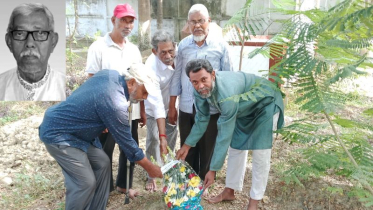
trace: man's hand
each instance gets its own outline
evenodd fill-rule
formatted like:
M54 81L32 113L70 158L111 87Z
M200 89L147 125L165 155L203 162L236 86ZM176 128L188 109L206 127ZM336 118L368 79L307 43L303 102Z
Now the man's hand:
M146 115L144 117L141 113L140 119L137 121L139 121L139 125L141 128L146 125L147 120Z
M181 160L179 159L184 160L185 160L186 156L187 156L188 152L191 147L185 144L182 144L184 145L180 148L181 149L177 151L176 155L176 159Z
M163 176L161 170L161 168L155 165L145 157L139 161L136 161L137 165L138 164L146 170L150 177L155 178L162 178Z
M167 142L166 137L162 136L161 138L160 136L160 149L161 155L164 154L166 155L168 153L167 146L168 145Z
M175 125L176 125L177 120L178 116L178 115L177 111L175 107L170 107L168 113L168 120L170 124Z
M141 128L146 125L147 120L146 115L144 102L142 100L140 103L140 114L139 125Z
M214 182L216 172L214 171L207 171L209 172L205 175L204 184L205 188L207 188L213 184Z
M176 125L178 116L178 113L175 106L176 104L177 96L170 96L169 107L168 116L168 120L170 124L175 125Z
M149 177L156 178L162 178L163 176L162 171L161 173L161 168L158 166L152 164L152 166L150 170L147 170L147 171L149 175Z

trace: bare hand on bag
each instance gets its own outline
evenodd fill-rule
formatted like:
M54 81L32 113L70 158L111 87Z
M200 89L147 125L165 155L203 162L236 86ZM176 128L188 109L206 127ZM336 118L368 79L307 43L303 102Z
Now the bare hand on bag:
M185 160L186 156L187 156L188 152L191 147L185 144L180 148L181 149L177 151L176 155L176 159L178 160L182 159L180 160Z
M205 176L204 184L205 188L207 188L213 184L214 183L215 175L216 172L214 171L208 171L208 172Z

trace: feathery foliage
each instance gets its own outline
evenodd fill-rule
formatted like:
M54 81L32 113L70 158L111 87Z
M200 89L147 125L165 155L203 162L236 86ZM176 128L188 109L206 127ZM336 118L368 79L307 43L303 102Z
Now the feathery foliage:
M259 54L270 58L281 57L281 61L275 64L270 70L269 78L281 84L286 80L295 80L293 87L296 97L294 103L299 104L301 111L308 117L297 121L278 131L282 135L284 140L290 143L305 144L306 148L296 151L304 158L296 163L290 170L286 171L286 178L287 182L293 181L301 185L301 180L311 177L320 177L331 173L346 177L354 184L350 194L357 196L366 206L373 206L373 146L368 142L372 140L373 125L371 120L359 121L348 119L338 115L339 111L343 109L346 101L346 95L339 90L338 84L345 79L358 75L365 74L364 68L373 67L372 58L367 57L367 53L362 53L362 49L372 50L373 38L373 6L363 0L346 0L325 11L316 8L304 11L294 10L290 0L273 0L273 5L277 8L268 10L265 12L276 12L291 16L288 20L282 22L282 31L275 35L262 47L255 50L249 54L249 59ZM264 19L259 21L256 14L252 14L251 5L253 0L248 0L244 7L228 22L228 29L234 29L240 41L246 40L264 30L270 25L269 21ZM235 100L240 98L252 100L258 90L231 98ZM364 111L361 115L366 115L371 118L373 114L373 107ZM261 13L261 17L265 17L265 13Z

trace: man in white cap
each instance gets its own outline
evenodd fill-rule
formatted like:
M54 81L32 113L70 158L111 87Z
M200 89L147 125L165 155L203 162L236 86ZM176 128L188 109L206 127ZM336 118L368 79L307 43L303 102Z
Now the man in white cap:
M89 48L87 58L86 72L90 78L91 77L102 69L108 69L115 70L121 73L125 72L132 63L142 63L142 58L138 47L130 42L127 37L131 32L134 27L134 21L136 17L135 10L128 4L120 4L115 7L111 21L113 25L112 31L95 41ZM143 102L141 102L142 111L140 116L140 107L137 103L133 105L132 122L132 136L138 144L138 134L137 130L139 121L141 126L145 125L146 121L146 116ZM120 151L118 174L116 181L117 191L121 192L125 192L127 187L126 185L127 169L126 165L127 159L124 152ZM111 163L115 144L115 142L110 132L101 133L99 137L105 152L109 157ZM130 188L132 187L133 173L135 164L131 162L130 171ZM129 196L133 198L138 195L137 191L130 189L129 192ZM111 175L110 186L110 191L114 191L113 175Z
M131 136L128 107L129 101L136 103L145 99L153 91L157 81L154 74L146 71L143 64L133 64L128 71L121 74L113 70L103 70L87 81L76 90L66 100L48 109L45 113L43 121L39 128L39 137L44 143L49 153L59 164L65 177L66 195L65 209L105 209L109 195L110 170L111 166L108 156L104 152L97 137L104 129L108 129L115 140L131 162L135 162L144 168L150 176L161 178L162 174L160 168L149 161Z

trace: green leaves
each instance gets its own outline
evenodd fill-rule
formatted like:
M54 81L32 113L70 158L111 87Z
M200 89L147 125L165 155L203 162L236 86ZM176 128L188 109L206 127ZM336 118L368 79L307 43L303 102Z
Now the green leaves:
M364 110L363 113L368 116L373 116L373 108L371 108Z
M343 80L365 73L364 68L373 66L369 57L360 50L367 48L372 48L373 12L373 5L369 4L363 0L345 0L326 11L315 9L304 11L298 11L293 9L295 5L293 0L273 0L272 3L276 8L269 11L293 16L282 22L282 30L263 46L249 53L249 59L259 54L269 58L282 58L269 71L276 74L268 76L280 84L284 78L292 81L292 87L296 97L294 101L307 117L292 124L276 132L281 134L283 139L291 144L302 144L304 149L297 150L302 157L294 163L290 169L285 172L286 182L295 182L302 186L301 181L310 177L318 177L331 173L345 177L355 184L353 190L357 197L368 206L373 205L373 174L373 149L371 143L373 127L371 121L373 114L373 108L365 110L360 117L370 122L362 122L355 120L359 112L351 119L343 115L344 102L348 101L346 94L338 89L338 85ZM245 5L228 23L233 27L241 42L251 38L250 35L255 35L265 30L270 23L266 18L266 14L259 12L254 15L252 13L252 1L248 0ZM254 86L250 91L224 100L248 100L256 101L266 94L264 90ZM339 193L340 189L329 189L333 193Z
M284 174L287 182L295 182L302 186L301 180L311 177L317 177L326 175L331 172L338 175L343 176L355 183L355 190L360 187L359 193L354 194L369 206L373 205L373 191L370 186L373 186L373 149L367 140L372 139L373 123L356 121L356 118L350 119L340 114L347 99L346 94L337 88L341 81L365 73L364 68L373 66L369 57L365 54L361 53L361 49L372 47L373 13L373 6L362 0L345 0L326 11L315 9L304 11L293 10L294 1L287 1L275 0L271 3L277 8L270 11L293 16L282 23L282 31L277 34L263 46L251 52L249 59L259 54L269 58L283 58L269 70L277 75L270 75L269 77L280 83L285 78L292 81L293 90L296 97L294 101L309 118L302 119L278 131L284 140L292 144L303 144L305 148L297 151L304 157L297 162ZM264 25L242 17L248 17L250 4L245 4L246 13L242 13L240 21L247 21L236 25L245 34L256 35ZM227 100L257 100L260 96L261 91L256 89ZM361 117L370 119L373 115L373 107L364 111ZM340 189L331 189L331 193L339 193ZM260 23L266 22L261 19Z
M352 128L356 126L355 122L351 121L353 120L344 119L336 118L338 119L334 119L333 122L334 122L341 126L341 127L348 128Z
M272 3L276 8L281 9L286 9L291 8L296 6L296 5L295 1L291 0L273 0Z
M232 18L229 19L224 28L224 32L229 32L231 36L231 39L241 41L240 45L246 41L249 40L254 36L263 34L263 31L270 25L270 21L268 18L268 8L255 8L255 10L251 10L252 0L247 0L244 7L234 14Z
M349 40L332 39L326 40L326 45L329 46L338 47L346 49L356 49L367 48L371 46L372 46L371 41L373 41L372 38L363 38L361 39L357 39L349 41Z

